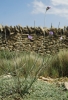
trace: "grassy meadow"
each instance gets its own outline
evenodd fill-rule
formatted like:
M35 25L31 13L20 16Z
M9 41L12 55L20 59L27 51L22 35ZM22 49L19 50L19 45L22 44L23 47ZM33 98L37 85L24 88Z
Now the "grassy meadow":
M46 82L37 79L41 76L48 77L50 77L54 79L64 77L68 77L68 51L66 50L60 50L59 53L58 53L54 55L48 55L44 56L37 54L33 52L21 52L11 51L13 52L7 51L0 51L0 99L3 100L68 100L68 91L66 91L65 92L64 87L62 84L59 88L56 84L56 82L48 83L50 82Z

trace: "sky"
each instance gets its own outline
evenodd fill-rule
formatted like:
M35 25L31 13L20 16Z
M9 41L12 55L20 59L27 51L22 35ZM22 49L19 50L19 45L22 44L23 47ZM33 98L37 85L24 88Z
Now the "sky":
M50 28L52 23L52 26L58 28L58 26L61 27L67 26L68 24L68 0L0 0L0 24L4 25L5 27L5 25L12 26L21 25L23 27L27 26L32 27L30 26L35 27L33 26L38 27L46 27ZM46 7L48 7L49 5L50 9L46 11Z

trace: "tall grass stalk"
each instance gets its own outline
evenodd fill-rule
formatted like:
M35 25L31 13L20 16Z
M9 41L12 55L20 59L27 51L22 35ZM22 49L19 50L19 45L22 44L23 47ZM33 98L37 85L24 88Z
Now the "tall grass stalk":
M50 62L50 66L46 69L47 71L48 76L56 78L54 77L68 77L68 51L65 49L61 50L60 50L58 54L55 54L52 58Z

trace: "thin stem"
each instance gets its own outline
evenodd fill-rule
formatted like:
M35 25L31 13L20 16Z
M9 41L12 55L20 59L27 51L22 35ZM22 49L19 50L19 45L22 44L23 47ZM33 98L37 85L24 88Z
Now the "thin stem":
M45 27L45 18L46 12L45 10L44 19L44 29Z

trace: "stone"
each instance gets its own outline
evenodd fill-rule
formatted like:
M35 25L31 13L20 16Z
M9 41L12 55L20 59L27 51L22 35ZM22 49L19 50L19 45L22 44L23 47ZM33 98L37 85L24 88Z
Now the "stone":
M45 51L49 54L52 52L50 51Z
M1 50L4 50L5 48L6 47L1 47Z
M67 91L68 89L68 82L64 82L64 86Z
M6 36L7 40L6 42L5 40L5 36L4 36L5 34L3 32L0 32L0 45L0 50L8 49L15 50L24 50L24 51L28 50L36 52L39 51L40 55L41 53L43 54L45 53L48 54L54 53L53 54L57 52L58 51L60 50L58 49L68 48L68 37L64 34L63 36L62 34L63 39L65 40L61 41L59 39L61 36L61 34L60 36L57 32L59 31L57 29L53 28L50 31L55 32L54 35L55 33L57 34L57 38L55 37L54 36L49 38L49 36L44 36L43 32L46 31L46 34L48 34L49 30L48 32L49 29L44 30L46 29L39 27L28 27L28 26L21 28L23 27L17 26L14 27L10 26L11 27L7 26L3 27L4 26L0 25L0 31L1 31L1 29L5 30L6 29L10 30L10 34L8 37L8 35ZM29 34L31 37L28 37ZM20 31L22 28L22 32Z
M0 23L0 28L2 28L2 25Z
M46 78L42 76L41 76L38 78L44 81L53 82L54 80L53 79L49 77L50 78Z
M0 76L0 78L6 79L11 78L12 78L12 76L9 72L6 76L5 74Z

